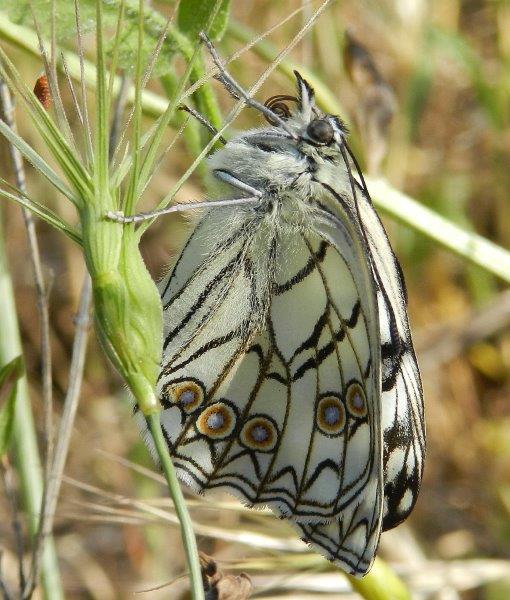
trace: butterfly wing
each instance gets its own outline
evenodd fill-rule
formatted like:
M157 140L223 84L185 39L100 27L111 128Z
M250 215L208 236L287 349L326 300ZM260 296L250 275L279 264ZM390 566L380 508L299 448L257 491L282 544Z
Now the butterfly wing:
M392 529L408 517L416 501L423 472L425 449L425 431L422 386L411 337L407 313L407 302L405 285L398 261L393 252L382 224L370 201L358 186L357 199L361 221L367 243L375 283L377 287L382 367L381 425L383 441L384 504L382 530ZM380 532L377 523L357 518L357 507L353 505L343 513L341 518L326 524L299 524L305 540L324 554L334 559L340 554L353 573L358 575L369 570L371 562L371 548L376 548ZM346 547L345 541L357 537L367 541L364 554L352 552L352 546ZM367 489L365 497L370 498L370 493Z
M425 430L422 385L412 342L407 313L407 302L405 285L398 261L393 252L382 224L371 203L360 191L358 198L361 217L370 249L374 276L379 286L378 299L382 349L382 423L384 443L383 462L385 481L385 498L383 530L391 529L403 521L412 510L417 498L422 477L425 453Z
M214 454L209 446L190 444L198 412L217 398L219 389L230 381L251 342L262 325L264 310L262 306L267 299L262 297L254 286L254 266L250 259L250 250L253 240L248 223L237 218L236 211L208 211L195 228L171 273L160 285L164 316L163 360L157 390L164 408L162 415L163 432L175 460L179 475L198 493L206 486ZM152 449L150 436L145 440ZM230 415L225 407L225 418ZM225 220L231 225L226 229Z
M215 488L227 490L251 505L266 505L292 521L307 538L307 528L334 520L345 528L342 540L328 556L349 572L366 572L376 550L382 510L382 454L380 428L380 350L376 298L370 266L358 230L346 217L333 226L321 221L303 233L290 228L256 228L240 218L234 227L223 210L221 220L211 210L192 235L169 279L161 287L167 323L159 391L165 407L161 423L179 475L197 491Z

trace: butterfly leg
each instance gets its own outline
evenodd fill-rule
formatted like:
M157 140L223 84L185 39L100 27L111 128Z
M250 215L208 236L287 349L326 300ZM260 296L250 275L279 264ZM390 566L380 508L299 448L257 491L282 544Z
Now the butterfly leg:
M219 71L217 78L223 84L225 88L234 98L238 100L242 98L247 105L257 110L275 122L294 139L298 139L296 133L290 129L284 120L279 117L276 113L266 106L252 98L249 93L244 90L227 71L219 55L211 41L205 33L201 31L200 39L205 43L212 59Z
M171 213L197 209L206 209L229 206L255 204L260 201L260 193L256 190L257 194L252 196L240 198L230 198L211 201L191 202L176 204L163 209L126 216L121 212L109 211L105 215L107 219L117 222L126 224L133 223L138 223Z
M214 170L214 175L224 182L238 189L247 193L251 196L262 197L262 192L251 186L245 183L236 177L231 173L227 171L219 169Z
M184 104L179 106L179 110L183 110L192 116L202 125L207 129L214 135L218 135L218 129L203 115L198 111ZM218 139L221 143L226 144L227 140L222 136L220 135Z

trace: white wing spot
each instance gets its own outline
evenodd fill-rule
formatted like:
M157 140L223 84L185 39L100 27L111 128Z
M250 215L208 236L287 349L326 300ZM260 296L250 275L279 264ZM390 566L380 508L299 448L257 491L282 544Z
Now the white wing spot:
M408 488L404 494L404 495L400 501L398 507L398 512L403 513L407 513L409 510L411 506L413 499L413 495L412 490Z

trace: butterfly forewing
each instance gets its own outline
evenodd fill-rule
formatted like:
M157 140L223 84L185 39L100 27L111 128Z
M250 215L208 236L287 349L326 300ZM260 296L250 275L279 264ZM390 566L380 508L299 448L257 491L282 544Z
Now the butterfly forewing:
M379 288L378 299L382 349L382 416L381 423L384 441L383 464L385 480L385 502L383 528L388 529L396 526L408 516L416 502L422 477L425 452L425 429L422 386L411 337L407 313L407 303L405 286L399 265L380 220L369 200L360 191L358 198L363 225L367 236L375 279Z

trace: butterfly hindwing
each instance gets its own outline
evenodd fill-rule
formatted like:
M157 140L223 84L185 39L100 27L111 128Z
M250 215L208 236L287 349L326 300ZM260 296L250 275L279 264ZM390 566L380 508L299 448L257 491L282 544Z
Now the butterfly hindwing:
M366 572L376 550L382 506L379 370L379 351L376 301L368 262L359 248L360 240L356 230L348 226L340 230L322 222L307 231L281 230L273 237L263 230L216 241L205 254L216 219L210 213L193 234L170 278L162 284L165 312L168 316L160 389L165 408L162 417L163 429L180 476L197 491L218 488L231 492L250 505L266 505L289 519L313 545L315 532L332 520L345 532L329 556L349 571ZM261 246L268 248L266 262L260 265L257 250Z

